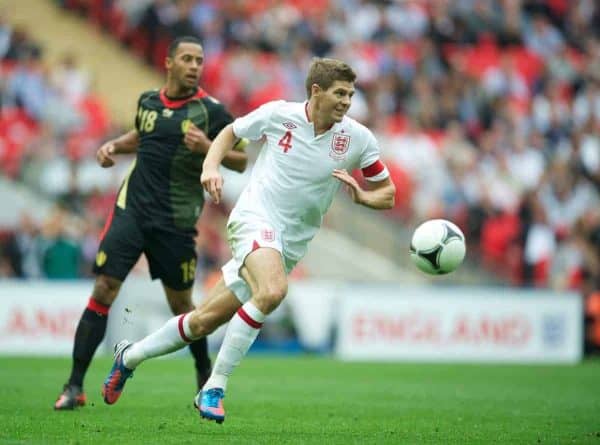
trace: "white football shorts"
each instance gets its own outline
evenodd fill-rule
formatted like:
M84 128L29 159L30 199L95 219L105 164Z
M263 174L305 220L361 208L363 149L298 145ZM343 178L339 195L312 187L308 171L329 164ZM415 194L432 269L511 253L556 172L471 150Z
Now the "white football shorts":
M227 227L228 241L230 245L233 258L221 268L226 286L231 290L243 304L251 298L251 290L249 286L239 273L247 256L256 249L263 247L271 248L278 251L281 255L285 271L288 275L299 261L285 256L283 235L282 231L276 228L262 217L254 213L242 212L238 212L230 216Z

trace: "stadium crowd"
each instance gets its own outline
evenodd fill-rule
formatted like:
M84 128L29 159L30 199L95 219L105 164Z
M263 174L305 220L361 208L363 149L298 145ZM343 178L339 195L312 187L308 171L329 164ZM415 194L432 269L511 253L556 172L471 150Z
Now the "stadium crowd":
M461 0L399 1L335 0L241 1L229 2L186 0L57 0L61 7L76 11L110 33L159 70L169 42L175 35L194 34L202 38L206 57L202 86L239 115L271 99L305 99L303 72L313 56L329 56L347 60L358 72L357 91L350 114L374 130L379 139L383 155L398 185L397 208L387 216L409 226L430 217L444 217L458 222L484 265L512 284L578 289L591 296L600 288L600 6L593 0ZM122 170L114 170L114 180L98 179L93 154L100 141L116 131L99 99L89 92L90 76L69 54L56 66L45 66L41 47L27 36L26 31L0 19L1 86L0 155L2 172L65 204L61 207L85 217L76 234L69 234L86 262L92 261L93 241L111 204ZM211 244L225 213L213 208L209 236L202 232L198 243ZM226 249L212 245L207 263L219 264ZM4 259L2 274L27 274L22 271ZM7 241L26 237L30 226L23 223ZM48 270L38 268L38 274L51 276ZM78 274L90 268L77 267Z

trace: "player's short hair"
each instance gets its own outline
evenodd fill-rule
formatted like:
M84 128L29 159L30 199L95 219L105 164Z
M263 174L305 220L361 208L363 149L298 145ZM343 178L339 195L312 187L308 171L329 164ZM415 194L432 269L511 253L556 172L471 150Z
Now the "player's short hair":
M174 39L170 44L168 50L168 57L173 58L178 48L181 43L192 43L197 45L202 46L200 39L194 36L182 36Z
M336 81L341 81L354 82L356 79L356 74L350 66L344 62L340 60L328 58L314 58L310 66L306 80L305 86L306 84L307 97L310 99L312 93L311 88L313 84L317 84L321 89L326 90Z

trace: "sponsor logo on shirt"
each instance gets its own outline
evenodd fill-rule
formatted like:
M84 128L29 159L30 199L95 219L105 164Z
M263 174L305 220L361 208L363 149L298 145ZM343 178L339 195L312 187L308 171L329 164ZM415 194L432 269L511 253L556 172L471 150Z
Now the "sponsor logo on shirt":
M293 122L287 121L285 122L283 122L283 126L289 130L297 128L297 127Z
M331 158L338 161L346 159L346 154L349 148L350 142L350 136L345 134L339 133L334 133L332 138L331 147L329 154Z

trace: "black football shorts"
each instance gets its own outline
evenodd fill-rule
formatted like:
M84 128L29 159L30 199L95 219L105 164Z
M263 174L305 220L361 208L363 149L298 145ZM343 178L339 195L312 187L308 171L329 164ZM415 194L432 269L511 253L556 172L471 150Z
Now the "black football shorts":
M97 274L103 274L124 281L132 268L137 262L142 253L146 254L152 279L161 279L164 285L175 290L184 290L193 286L197 259L193 234L177 232L176 230L153 225L151 221L145 221L128 211L115 206L101 235L101 240L93 270Z

